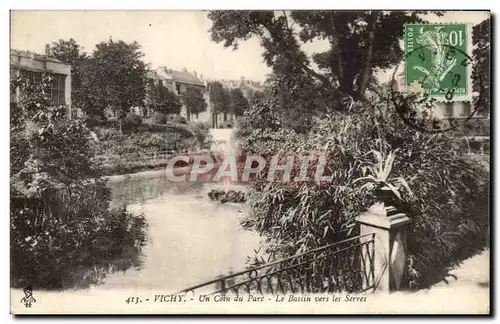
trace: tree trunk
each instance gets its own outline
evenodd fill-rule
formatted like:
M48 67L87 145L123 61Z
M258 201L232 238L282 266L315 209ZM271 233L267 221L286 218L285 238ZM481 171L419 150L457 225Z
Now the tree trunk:
M358 87L357 95L358 99L365 99L365 92L367 85L372 73L372 65L374 42L375 34L377 18L377 11L371 11L370 18L369 46L367 55L366 62Z
M354 83L355 75L351 71L351 69L345 69L345 71L349 71L351 72L345 73L344 71L344 77L342 82L339 86L341 90L347 94L352 96L354 97L355 95L353 87Z
M332 59L334 51L335 51L337 55L337 65L336 67L338 71L339 86L343 89L344 79L344 71L342 54L342 50L340 44L340 38L337 31L335 24L334 13L333 11L330 15L331 33L332 37L330 38L330 42L332 54ZM333 59L332 62L332 67L331 65L332 72L335 71L335 64Z

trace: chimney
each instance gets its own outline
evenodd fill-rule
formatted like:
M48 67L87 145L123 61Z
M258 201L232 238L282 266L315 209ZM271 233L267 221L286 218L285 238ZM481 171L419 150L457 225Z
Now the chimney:
M50 46L51 45L47 44L45 46L45 56L49 57L50 55L51 57L51 53Z
M193 71L194 76L197 77L197 72L195 71Z

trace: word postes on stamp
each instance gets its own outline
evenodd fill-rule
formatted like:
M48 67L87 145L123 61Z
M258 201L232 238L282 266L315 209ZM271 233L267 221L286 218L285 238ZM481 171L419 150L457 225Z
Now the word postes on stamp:
M411 91L417 89L438 101L470 101L472 97L472 86L470 61L468 55L472 48L470 30L468 24L406 24L404 42L405 48L405 88Z

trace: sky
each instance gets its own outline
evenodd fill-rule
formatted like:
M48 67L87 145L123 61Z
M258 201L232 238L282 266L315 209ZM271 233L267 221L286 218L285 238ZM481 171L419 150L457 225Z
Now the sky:
M211 22L207 17L207 13L202 11L131 11L118 10L114 11L11 11L11 48L44 53L45 44L62 39L74 38L87 52L91 52L97 43L111 38L131 42L135 40L142 45L142 50L145 55L144 60L154 68L164 65L171 69L180 70L184 68L193 71L207 79L237 79L244 78L257 81L264 81L266 74L270 72L262 57L263 50L257 37L241 42L238 50L234 51L211 41L209 30ZM455 12L447 12L442 18L431 15L425 18L431 22L456 22L477 24L488 17L485 12ZM306 44L303 48L308 55L325 50L328 46L323 40Z
M197 11L12 11L11 16L11 48L27 50L43 53L46 44L59 39L73 38L90 53L98 42L105 41L111 37L115 40L122 40L130 42L136 40L142 45L145 55L144 60L154 68L164 65L169 68L179 70L185 67L190 71L197 71L198 75L202 74L204 78L238 79L241 77L262 82L270 70L263 61L262 56L263 51L258 40L254 38L241 43L237 52L211 41L209 30L211 23L206 16L207 12Z

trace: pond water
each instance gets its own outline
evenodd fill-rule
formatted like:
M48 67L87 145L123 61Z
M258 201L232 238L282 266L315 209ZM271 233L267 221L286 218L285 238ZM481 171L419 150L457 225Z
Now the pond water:
M223 204L210 201L206 193L215 188L224 188L224 185L207 182L184 183L178 186L168 182L163 172L151 172L142 177L134 177L110 181L109 185L112 189L114 206L126 205L128 210L134 213L143 213L148 221L148 243L144 248L140 257L141 265L123 272L110 273L98 288L107 289L162 289L162 291L175 292L188 287L214 278L219 275L244 269L247 256L252 256L259 243L259 236L254 232L243 230L239 224L246 211L245 204ZM231 185L231 189L243 190L246 188L236 185Z

